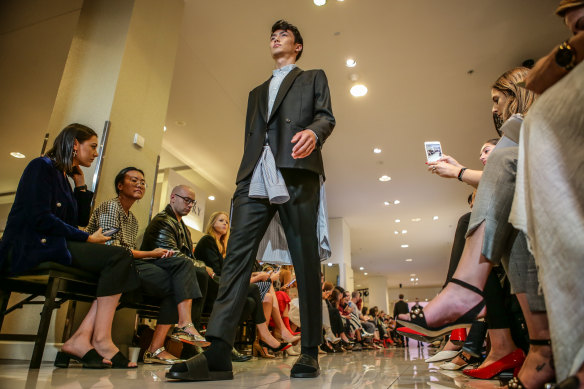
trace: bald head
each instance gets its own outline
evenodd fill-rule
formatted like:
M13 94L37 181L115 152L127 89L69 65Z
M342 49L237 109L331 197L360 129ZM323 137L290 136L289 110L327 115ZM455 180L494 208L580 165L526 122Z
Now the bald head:
M179 220L184 216L188 215L196 204L196 199L194 190L190 187L186 185L179 185L174 187L171 193L170 200L170 204L178 220Z

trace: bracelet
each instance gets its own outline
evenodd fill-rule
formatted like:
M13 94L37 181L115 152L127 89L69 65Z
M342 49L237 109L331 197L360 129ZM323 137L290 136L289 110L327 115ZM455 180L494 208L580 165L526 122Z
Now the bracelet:
M465 170L467 170L467 168L463 167L460 171L458 175L458 180L462 182L463 181L462 178Z

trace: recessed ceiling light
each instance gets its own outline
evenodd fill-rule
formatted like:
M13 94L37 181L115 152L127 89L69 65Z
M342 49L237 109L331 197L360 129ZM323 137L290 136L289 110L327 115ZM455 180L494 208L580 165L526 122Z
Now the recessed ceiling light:
M326 0L313 0L314 4L318 6L322 6L326 4Z
M394 203L394 205L396 205L400 204L400 201L399 200L395 200Z
M437 220L440 218L438 216L434 216L433 219L433 220Z
M414 259L409 258L404 261L408 262L412 262L413 260Z
M346 60L346 66L351 68L356 66L356 60L352 58L350 58Z
M165 125L163 128L164 133L165 132L167 131L167 127Z
M179 126L185 126L187 123L184 121L176 121L175 124Z
M407 248L410 246L407 244L402 244L401 247L403 248Z
M426 297L425 301L427 302L428 300Z
M421 218L412 218L411 221L413 222L417 222L421 221Z
M402 230L402 232L401 230L402 234L406 234L407 232L407 230Z
M215 196L212 195L207 198L212 201L215 200Z
M391 204L387 201L385 201L384 204L385 206L389 206Z
M382 150L379 148L374 148L373 151L376 155L377 154L381 153Z
M366 272L363 273L365 276L369 274Z
M394 234L397 235L399 234L399 231L395 230L397 231L394 231Z
M364 267L361 267L358 269L363 270L364 270Z
M419 281L419 277L418 279L416 276L415 281Z
M399 219L395 219L395 223L398 223L402 220Z
M350 93L355 97L361 97L367 94L368 90L366 86L361 84L357 84L352 87L351 86Z
M413 277L409 279L411 280L409 281L412 281L413 283L414 279Z
M386 182L391 180L391 177L387 176L388 175L384 175L380 177L379 176L379 181Z
M20 159L25 158L25 155L19 152L12 152L9 154L13 157Z
M334 266L333 265L333 264L329 262L327 265L330 267Z

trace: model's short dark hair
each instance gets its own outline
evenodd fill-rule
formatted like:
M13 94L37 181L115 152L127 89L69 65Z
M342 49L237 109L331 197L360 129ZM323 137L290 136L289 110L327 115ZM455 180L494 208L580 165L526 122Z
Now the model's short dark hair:
M137 171L141 173L144 177L144 173L142 170L135 167L127 167L123 169L116 175L115 180L115 190L117 195L119 195L120 191L118 187L118 184L123 183L124 180L127 173L131 171Z
M403 299L404 297L404 295L403 294L399 294L399 299Z
M301 56L303 51L303 39L297 27L291 24L284 20L277 20L273 25L271 30L272 35L276 30L287 30L291 31L294 36L294 43L302 45L301 49L296 56L296 60L299 60Z

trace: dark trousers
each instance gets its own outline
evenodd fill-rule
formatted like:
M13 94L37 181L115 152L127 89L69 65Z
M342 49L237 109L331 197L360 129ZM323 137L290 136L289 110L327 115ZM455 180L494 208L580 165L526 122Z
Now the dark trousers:
M289 201L280 205L271 205L267 199L249 198L249 179L239 183L235 192L234 197L231 232L227 253L223 266L217 300L214 305L206 336L220 339L233 346L238 321L248 292L253 263L256 259L259 244L275 212L279 213L286 236L297 279L302 333L301 343L303 347L316 347L321 343L322 321L322 313L320 277L320 265L317 234L317 224L320 186L318 174L299 169L282 169L282 174L286 183L290 197Z
M109 296L132 291L137 289L140 285L132 254L129 250L121 247L84 242L68 241L67 246L72 256L72 266L97 275L98 276L97 291L97 297Z
M340 333L345 332L344 325L342 318L338 309L331 304L328 300L326 300L329 317L331 326L331 330L337 337Z
M176 324L178 321L178 315L177 304L185 300L192 299L194 304L198 303L202 305L202 294L199 286L197 269L191 260L180 257L172 257L147 260L135 260L136 267L140 278L141 286L141 291L146 300L154 300L160 304L160 310L158 320L158 324Z

